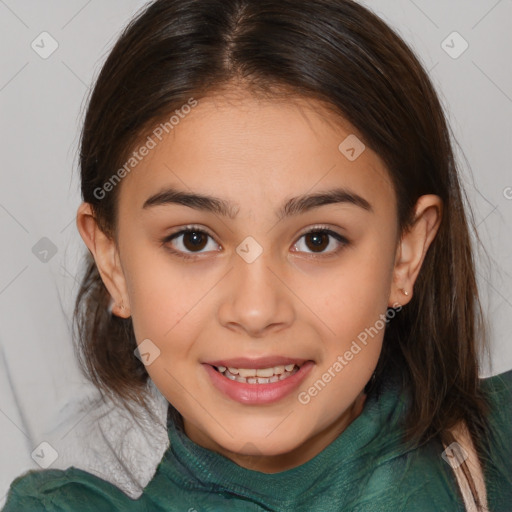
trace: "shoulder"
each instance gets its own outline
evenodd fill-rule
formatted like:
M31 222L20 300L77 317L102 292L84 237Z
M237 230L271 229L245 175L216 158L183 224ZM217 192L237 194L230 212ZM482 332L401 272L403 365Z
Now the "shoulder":
M52 469L42 470L30 470L17 477L11 484L7 496L5 506L1 512L13 512L17 511L32 512L44 510L50 512L62 512L79 510L84 512L95 511L138 510L136 501L132 500L113 485L92 474L74 467L63 470Z
M510 436L512 436L512 369L505 372L491 377L480 380L481 391L482 390L489 405L489 413L491 425L494 429L498 428L503 430Z
M511 369L502 373L488 378L484 378L480 380L482 389L495 394L505 393L512 394L512 369Z
M512 503L512 370L481 380L481 388L485 395L489 406L488 417L488 448L489 452L484 461L484 471L489 500L490 509L495 511L510 510L510 503Z
M512 460L512 369L505 372L485 379L481 379L481 389L484 395L488 405L488 424L491 443L497 451L510 456L510 460ZM512 478L512 464L508 465L511 480Z

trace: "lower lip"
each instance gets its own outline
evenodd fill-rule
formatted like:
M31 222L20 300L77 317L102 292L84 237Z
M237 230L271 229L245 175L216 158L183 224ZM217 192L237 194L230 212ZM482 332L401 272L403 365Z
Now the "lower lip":
M308 374L314 365L314 361L307 361L293 375L275 383L261 384L247 384L232 380L226 377L219 372L211 365L203 363L215 387L232 399L243 404L262 404L275 402L281 399L295 390Z

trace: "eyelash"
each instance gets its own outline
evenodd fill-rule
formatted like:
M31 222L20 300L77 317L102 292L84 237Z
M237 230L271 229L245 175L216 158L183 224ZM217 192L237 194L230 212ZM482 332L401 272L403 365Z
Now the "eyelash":
M193 260L198 258L198 256L189 254L201 254L200 252L196 253L187 253L173 249L168 244L174 239L184 234L193 232L208 236L213 239L214 237L201 227L194 225L190 225L185 228L168 236L161 240L161 245L165 247L171 253L186 260ZM301 234L298 240L303 237L310 234L328 234L342 244L340 248L327 254L336 255L350 243L346 238L324 226L318 225L309 229ZM307 253L313 255L309 257L318 258L326 257L324 253Z

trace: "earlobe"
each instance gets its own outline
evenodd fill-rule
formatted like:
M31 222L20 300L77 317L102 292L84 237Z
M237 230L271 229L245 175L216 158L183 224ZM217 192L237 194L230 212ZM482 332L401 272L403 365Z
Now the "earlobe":
M118 249L114 240L110 238L101 230L96 221L91 205L84 202L79 207L77 213L76 222L77 228L82 238L92 255L96 263L98 270L103 281L112 298L113 303L109 309L118 316L126 318L130 316L128 298L126 291L126 284L123 272L121 267L118 253Z
M398 303L402 305L406 304L413 298L413 287L425 258L428 249L437 234L442 219L442 201L437 195L424 195L419 198L415 207L415 219L412 225L402 236L398 245L393 274L393 282L389 300L389 306Z

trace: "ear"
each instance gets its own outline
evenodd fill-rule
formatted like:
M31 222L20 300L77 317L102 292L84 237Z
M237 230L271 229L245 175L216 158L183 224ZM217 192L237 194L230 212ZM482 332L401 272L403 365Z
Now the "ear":
M393 308L398 304L402 305L407 304L413 297L413 287L422 265L427 251L438 231L441 222L443 205L440 197L436 195L423 195L418 200L415 206L415 215L413 224L402 236L397 248L393 273L393 279L388 306Z
M101 277L113 300L114 304L111 310L118 316L125 318L130 317L130 309L125 278L120 262L118 250L115 240L108 237L99 227L94 216L91 204L83 202L78 208L76 220L76 224L82 238L94 258Z

